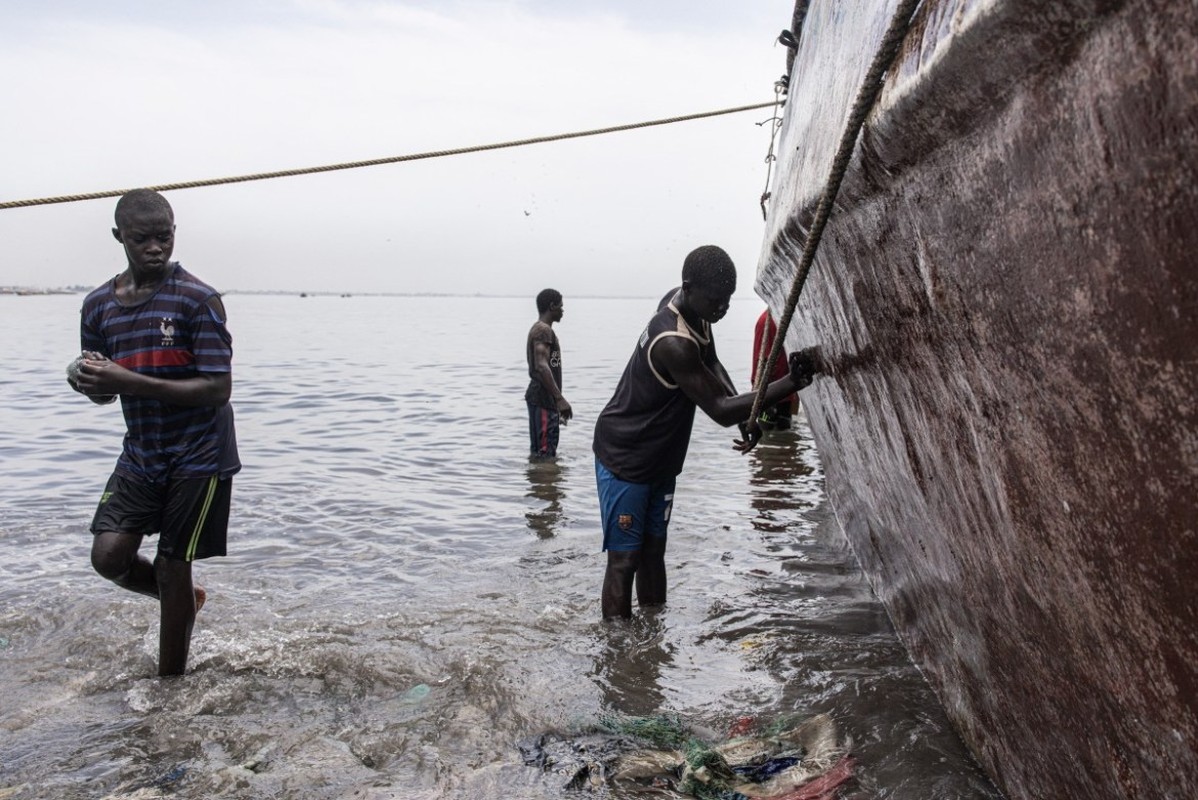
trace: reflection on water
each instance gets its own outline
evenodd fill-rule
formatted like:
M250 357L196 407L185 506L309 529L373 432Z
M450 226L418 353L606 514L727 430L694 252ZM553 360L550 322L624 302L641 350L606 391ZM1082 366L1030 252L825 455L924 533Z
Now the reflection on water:
M659 712L666 704L666 697L660 684L663 674L673 662L668 641L668 628L663 618L664 610L659 608L641 609L631 620L618 620L605 624L610 628L604 640L602 649L596 654L592 675L602 691L603 704L607 711L630 716L647 716Z
M59 800L79 798L518 798L557 800L573 797L556 775L525 766L516 743L542 731L582 731L606 714L676 713L709 730L727 730L732 720L831 713L860 756L859 797L994 798L890 629L827 509L819 460L801 414L792 433L771 435L746 457L731 450L732 433L700 417L677 489L667 555L669 603L616 626L600 622L599 597L604 565L589 437L654 301L575 299L561 330L574 423L563 430L557 463L528 464L524 351L530 304L523 298L340 298L227 295L234 339L234 399L244 471L235 479L228 557L195 565L211 596L197 620L188 676L174 681L156 679L157 608L95 576L88 563L90 514L118 451L123 428L117 408L92 406L66 388L62 369L77 350L78 297L0 298L0 345L23 355L0 374L0 388L23 401L7 405L0 437L5 476L0 511L0 796ZM747 374L758 301L737 302L717 330L722 358L733 374ZM473 325L445 326L445 319L486 319L486 337Z
M526 471L530 488L525 496L539 502L540 506L526 512L529 528L540 537L545 538L553 536L563 517L563 501L565 497L562 487L566 482L568 467L559 464L557 460L530 460Z
M811 442L800 437L794 429L765 432L760 443L748 454L753 471L749 478L751 506L758 512L752 523L757 530L772 532L783 532L788 525L787 514L804 506L802 495L793 491L802 479L811 476L815 470L807 461L814 454Z

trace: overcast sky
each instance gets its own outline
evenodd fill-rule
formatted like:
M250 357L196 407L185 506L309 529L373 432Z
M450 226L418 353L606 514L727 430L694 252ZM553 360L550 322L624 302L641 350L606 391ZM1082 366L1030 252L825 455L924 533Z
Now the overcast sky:
M785 51L774 39L789 23L794 0L437 0L288 0L180 2L6 2L0 8L0 201L107 190L417 153L622 124L774 100L773 84L785 69ZM606 136L410 163L169 193L178 228L175 257L219 289L530 295L550 285L569 295L657 296L676 281L683 256L698 244L717 243L730 252L740 272L737 297L750 296L763 228L759 199L765 183L770 111L766 110ZM0 285L96 285L124 268L123 253L110 234L113 198L0 211Z

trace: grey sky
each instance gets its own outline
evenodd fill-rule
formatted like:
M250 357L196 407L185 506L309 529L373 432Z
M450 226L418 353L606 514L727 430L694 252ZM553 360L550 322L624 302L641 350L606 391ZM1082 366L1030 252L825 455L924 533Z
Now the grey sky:
M525 0L474 2L303 0L170 3L132 1L5 3L0 11L0 71L20 79L0 82L0 201L276 170L459 147L627 123L771 100L786 54L773 40L789 22L793 0L706 2L615 0L595 3ZM381 167L170 193L178 224L177 258L221 289L530 294L550 284L568 294L656 295L676 280L682 257L696 244L717 243L728 249L742 272L738 296L750 292L763 227L758 201L765 182L770 113L763 111L588 139ZM82 203L0 211L0 285L95 285L124 267L110 232L113 199Z

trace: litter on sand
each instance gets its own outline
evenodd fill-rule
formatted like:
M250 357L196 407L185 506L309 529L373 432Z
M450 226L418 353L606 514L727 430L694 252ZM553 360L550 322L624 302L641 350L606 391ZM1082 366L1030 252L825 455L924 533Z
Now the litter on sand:
M786 720L761 728L744 718L737 720L729 736L723 738L687 725L673 714L648 717L607 717L580 735L548 733L525 740L520 746L525 763L561 777L563 788L578 790L619 789L622 797L697 798L701 800L834 800L840 789L852 779L854 763L847 744L839 739L834 721L823 713L802 721Z

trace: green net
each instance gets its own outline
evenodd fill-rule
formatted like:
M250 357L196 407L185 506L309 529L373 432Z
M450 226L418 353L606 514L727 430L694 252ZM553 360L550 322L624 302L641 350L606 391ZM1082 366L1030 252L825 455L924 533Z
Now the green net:
M674 750L683 750L696 740L693 734L677 715L660 714L646 717L624 717L612 715L602 717L599 721L599 726L608 732L639 739L658 748Z
M732 787L741 781L723 756L709 745L693 739L686 749L685 764L679 789L701 800L739 800L744 797L740 793L733 791Z

